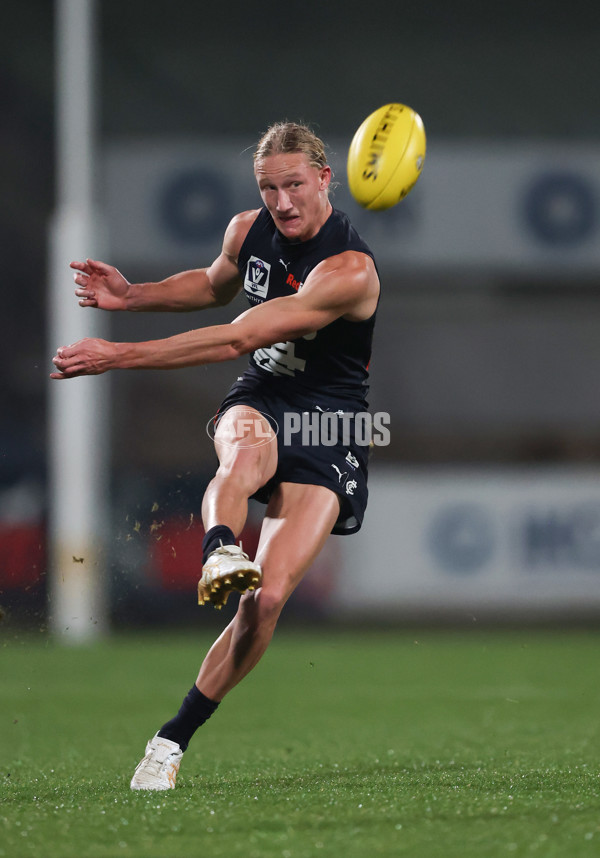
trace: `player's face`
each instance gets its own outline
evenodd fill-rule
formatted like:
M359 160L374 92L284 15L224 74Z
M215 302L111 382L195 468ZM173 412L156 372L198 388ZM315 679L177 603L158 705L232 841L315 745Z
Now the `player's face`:
M312 167L304 153L290 153L288 154L273 154L261 159L255 163L255 173L263 201L272 216L278 230L287 238L293 241L304 241L316 235L327 219L331 211L327 190L331 177L331 169L327 166L322 168Z

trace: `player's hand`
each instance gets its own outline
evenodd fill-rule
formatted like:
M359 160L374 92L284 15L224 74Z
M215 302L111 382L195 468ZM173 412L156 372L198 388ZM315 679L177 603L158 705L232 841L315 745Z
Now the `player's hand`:
M126 310L126 300L130 284L122 274L114 267L99 261L87 259L83 262L74 261L70 263L70 267L75 271L74 280L78 287L74 293L80 298L79 305L83 307L93 307L105 310Z
M56 355L53 359L53 363L58 371L51 374L50 379L64 379L87 375L98 375L116 367L116 344L97 338L85 338L71 345L58 348Z

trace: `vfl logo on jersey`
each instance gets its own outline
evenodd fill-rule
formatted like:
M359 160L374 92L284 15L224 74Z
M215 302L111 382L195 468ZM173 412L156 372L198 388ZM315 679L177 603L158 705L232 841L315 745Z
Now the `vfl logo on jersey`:
M245 291L254 296L265 298L268 291L271 265L252 255L248 260L244 284Z

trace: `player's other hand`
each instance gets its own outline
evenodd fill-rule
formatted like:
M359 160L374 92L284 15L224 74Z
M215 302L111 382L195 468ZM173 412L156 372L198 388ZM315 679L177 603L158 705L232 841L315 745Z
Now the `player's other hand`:
M53 363L58 371L51 373L50 378L55 379L64 379L87 375L99 375L115 367L116 344L97 338L86 338L68 346L58 348L56 355L53 359Z
M74 280L78 287L74 293L80 298L79 305L83 307L93 307L105 310L126 310L127 297L130 284L122 274L114 267L99 261L88 259L84 262L72 261L69 266L75 271Z

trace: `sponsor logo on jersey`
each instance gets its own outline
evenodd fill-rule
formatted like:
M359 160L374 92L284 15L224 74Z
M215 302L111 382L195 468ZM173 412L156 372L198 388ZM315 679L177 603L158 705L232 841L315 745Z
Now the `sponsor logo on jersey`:
M303 286L303 282L297 281L291 273L287 275L286 284L291 286L295 291L299 291L299 289Z
M272 265L252 255L248 260L244 282L244 289L249 295L261 298L266 298L268 290L269 284L271 266Z

